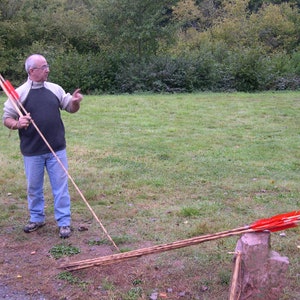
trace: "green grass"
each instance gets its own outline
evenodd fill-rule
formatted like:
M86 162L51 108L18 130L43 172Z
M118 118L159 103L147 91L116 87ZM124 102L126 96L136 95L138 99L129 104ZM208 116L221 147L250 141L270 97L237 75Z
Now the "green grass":
M80 253L80 249L79 249L76 247L69 244L65 244L61 243L63 244L54 245L49 251L49 252L53 258L58 259L67 256L72 256L77 254Z
M62 112L66 128L70 173L111 235L120 237L125 236L127 241L161 243L169 242L200 234L211 233L242 226L258 219L298 209L300 205L300 92L273 93L269 92L252 94L237 93L229 94L202 93L198 94L156 95L86 96L78 113L73 115ZM13 132L8 138L8 131L2 126L0 130L1 151L0 156L1 175L0 208L0 226L4 226L13 220L21 220L27 207L24 201L10 203L10 198L25 200L26 194L22 161L19 151L17 133ZM231 260L226 251L234 250L236 239L232 238L222 242L207 244L201 248L201 253L191 248L178 251L178 255L182 255L193 264L197 262L204 268L226 265ZM277 234L272 235L272 247L290 259L290 286L284 299L296 299L295 290L299 283L299 243L299 228L287 231L287 238L283 239ZM91 219L91 215L74 188L70 186L73 202L73 215L75 219ZM228 273L222 268L216 271L214 285L220 287L228 282Z
M200 218L212 223L212 229L228 227L250 222L254 219L293 209L299 207L299 192L298 183L300 178L299 167L299 93L267 93L265 94L224 94L108 96L98 97L87 97L82 104L82 109L76 116L65 115L71 170L80 186L85 188L90 200L95 202L104 215L113 216L126 223L132 216L135 222L144 222L148 219L156 218L156 222L169 223L171 229L174 225L169 222L170 214L175 218L184 207L191 207L199 210ZM218 222L216 216L225 217ZM103 210L103 204L111 207ZM171 234L170 239L177 238Z
M69 272L62 272L57 275L57 279L65 281L72 285L76 285L81 288L81 289L86 290L89 284L88 282L83 281Z

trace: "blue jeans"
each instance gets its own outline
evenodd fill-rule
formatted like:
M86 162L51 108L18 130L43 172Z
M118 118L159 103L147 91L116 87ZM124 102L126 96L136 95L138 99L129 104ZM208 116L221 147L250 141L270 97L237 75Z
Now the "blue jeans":
M68 188L68 176L52 153L42 154L44 155L32 156L23 156L26 176L27 180L27 193L28 207L30 214L30 221L35 222L45 222L44 202L45 204L44 195L44 172L46 168L48 174L52 190L54 201L54 215L58 226L70 226L71 218L71 203ZM66 150L56 151L56 154L67 170L68 166Z

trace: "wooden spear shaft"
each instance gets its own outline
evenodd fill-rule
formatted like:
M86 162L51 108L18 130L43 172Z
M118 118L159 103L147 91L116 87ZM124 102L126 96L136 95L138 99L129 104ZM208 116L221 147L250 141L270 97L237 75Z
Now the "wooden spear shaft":
M127 252L110 255L93 259L89 259L81 261L73 262L65 264L62 264L59 268L65 269L69 271L72 271L91 267L96 266L112 264L146 255L154 254L177 249L198 244L204 242L218 239L235 235L238 235L249 232L255 232L247 226L221 232L192 238L174 242L140 249Z
M236 295L238 290L238 281L241 265L242 253L237 251L236 256L234 271L232 278L232 283L230 291L230 295L229 300L237 300L239 299L239 295Z
M59 268L64 268L71 271L100 265L105 265L145 255L167 251L198 244L204 242L222 238L237 235L253 232L257 232L268 231L273 232L295 227L297 226L300 221L300 211L293 211L291 212L277 215L267 219L262 219L255 222L250 225L217 233L200 236L167 244L159 245L137 250L130 251L125 253L115 254L108 256L66 264L64 264Z
M79 194L96 220L99 224L103 231L114 246L119 253L121 251L120 250L108 233L107 231L99 219L90 205L77 185L68 171L65 167L62 162L53 149L45 137L36 124L32 118L31 122L33 126L34 126L38 133L45 143L60 165L68 177ZM23 116L23 115L20 109L21 108L25 114L26 115L28 115L28 113L24 106L22 104L18 99L14 99L9 92L4 83L4 79L0 74L0 83L1 87L6 94L19 115L20 117ZM19 106L17 104L18 102Z

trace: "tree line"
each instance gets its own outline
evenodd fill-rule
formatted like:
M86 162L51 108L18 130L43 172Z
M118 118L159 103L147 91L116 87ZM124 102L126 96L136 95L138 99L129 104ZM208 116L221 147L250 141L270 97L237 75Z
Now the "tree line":
M24 81L24 59L32 53L42 53L50 64L50 80L59 83L68 91L80 86L84 93L181 92L208 91L249 91L272 90L295 90L300 88L300 0L287 1L239 0L98 0L2 0L0 4L0 71L3 76L8 78L17 86Z

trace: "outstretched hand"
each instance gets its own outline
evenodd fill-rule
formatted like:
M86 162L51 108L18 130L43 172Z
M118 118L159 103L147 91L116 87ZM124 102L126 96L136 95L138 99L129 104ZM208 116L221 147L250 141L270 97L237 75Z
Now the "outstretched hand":
M83 96L80 92L80 89L76 89L72 95L72 102L77 103L79 104L83 98Z

